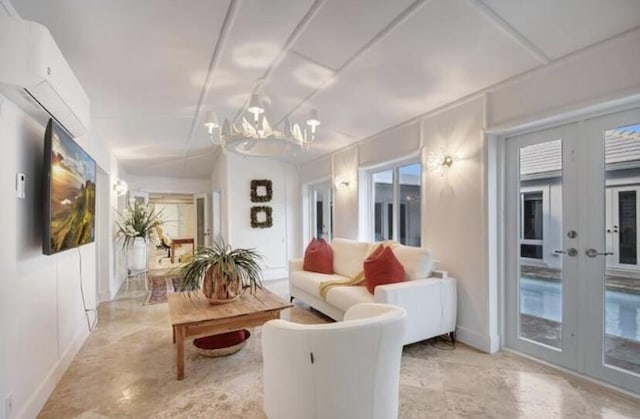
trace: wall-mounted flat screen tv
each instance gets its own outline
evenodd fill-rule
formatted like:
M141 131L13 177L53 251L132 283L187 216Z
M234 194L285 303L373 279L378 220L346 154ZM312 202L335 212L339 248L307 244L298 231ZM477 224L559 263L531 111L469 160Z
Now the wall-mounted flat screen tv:
M43 253L49 255L86 244L94 241L95 235L96 163L54 120L50 120L47 126L45 134L44 167L44 208Z

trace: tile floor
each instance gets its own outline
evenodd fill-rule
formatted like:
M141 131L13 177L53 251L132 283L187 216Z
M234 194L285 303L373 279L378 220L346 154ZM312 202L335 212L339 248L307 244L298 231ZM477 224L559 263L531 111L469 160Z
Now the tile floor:
M201 357L188 348L186 352L186 378L178 383L175 378L175 364L166 304L143 305L145 295L141 281L134 281L128 292L119 294L118 300L99 306L100 322L70 366L41 412L41 418L263 418L260 340L260 329L255 329L247 346L237 354L224 358L212 359ZM461 344L452 350L443 341L416 343L405 348L402 361L399 418L555 418L640 417L640 403L590 383L556 371L516 355L504 352L488 355ZM285 313L285 317L297 322L312 323L326 322L326 318L300 304ZM286 280L268 284L278 294L285 295L287 291Z

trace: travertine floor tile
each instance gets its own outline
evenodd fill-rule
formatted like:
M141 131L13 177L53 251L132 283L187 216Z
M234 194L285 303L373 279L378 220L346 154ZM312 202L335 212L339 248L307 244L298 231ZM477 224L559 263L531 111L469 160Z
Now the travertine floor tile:
M252 337L240 352L224 358L206 358L197 354L190 345L186 345L186 378L182 381L176 381L174 354L167 304L143 305L145 294L142 281L131 281L128 292L121 292L117 300L99 306L100 322L70 366L41 412L40 418L80 418L84 419L125 418L222 418L265 419L262 409L262 383L261 328L251 329ZM488 355L459 343L454 350L446 341L417 343L404 348L401 374L399 418L545 418L640 417L640 403L580 379L573 377L514 354L504 352ZM294 308L283 311L283 318L302 323L324 323L332 320L296 301ZM267 283L279 295L288 299L286 280Z

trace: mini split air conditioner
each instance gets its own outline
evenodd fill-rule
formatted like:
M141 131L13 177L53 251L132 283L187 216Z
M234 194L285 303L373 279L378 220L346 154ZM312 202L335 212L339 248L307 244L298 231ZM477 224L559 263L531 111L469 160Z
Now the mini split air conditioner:
M52 117L58 121L74 138L84 134L88 131L90 117L90 100L65 59L47 28L37 23L9 17L0 16L0 84L2 92L11 97L17 92L26 93Z

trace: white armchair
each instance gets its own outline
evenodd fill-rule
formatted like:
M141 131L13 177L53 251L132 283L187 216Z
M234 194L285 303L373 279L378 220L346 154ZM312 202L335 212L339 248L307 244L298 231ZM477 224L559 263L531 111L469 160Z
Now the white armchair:
M343 322L315 325L298 324L282 320L272 320L263 325L262 338L264 388L264 409L269 419L297 419L302 418L325 419L388 419L397 417L401 354L405 333L406 312L403 308L386 304L362 303L353 306L346 311Z

